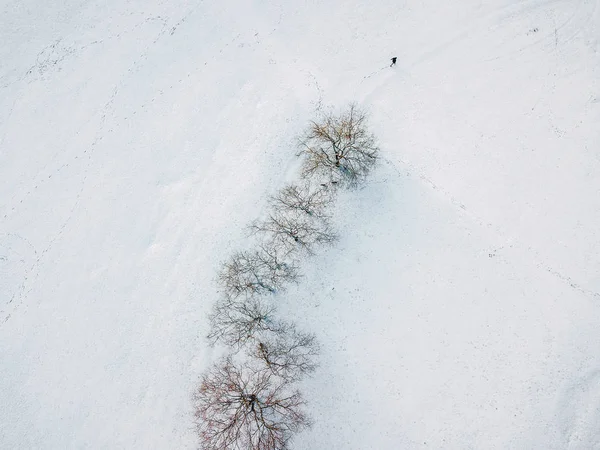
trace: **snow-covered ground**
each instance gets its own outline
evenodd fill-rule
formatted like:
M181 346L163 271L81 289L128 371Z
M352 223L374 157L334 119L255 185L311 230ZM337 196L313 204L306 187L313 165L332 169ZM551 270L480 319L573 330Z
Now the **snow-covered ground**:
M319 336L323 349L319 371L302 386L316 425L296 438L295 449L600 449L600 36L600 0L324 1L62 1L0 1L0 449L190 449L196 446L190 397L200 374L214 358L205 341L207 312L215 298L214 272L221 260L244 244L244 226L262 212L267 197L295 172L295 138L318 108L356 101L370 112L372 129L381 141L382 163L364 189L342 196L337 211L341 242L304 263L302 283L280 299L282 312Z

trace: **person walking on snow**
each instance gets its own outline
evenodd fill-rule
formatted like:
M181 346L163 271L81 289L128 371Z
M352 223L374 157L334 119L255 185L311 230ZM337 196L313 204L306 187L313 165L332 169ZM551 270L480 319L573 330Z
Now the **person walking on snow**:
M396 64L397 57L392 57L394 58L391 58L392 63L391 63L390 67L395 66L393 65L397 65Z

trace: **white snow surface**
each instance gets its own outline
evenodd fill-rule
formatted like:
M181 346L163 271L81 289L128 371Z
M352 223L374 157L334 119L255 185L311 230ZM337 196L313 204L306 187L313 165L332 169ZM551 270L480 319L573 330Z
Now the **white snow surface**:
M304 261L302 283L277 299L281 315L316 333L323 347L319 370L302 385L315 426L294 438L293 449L595 449L600 445L600 0L396 0L66 1L0 0L0 449L196 449L191 396L201 374L218 356L206 344L207 314L216 297L215 269L229 253L246 245L245 225L265 212L265 198L297 175L296 136L319 109L355 102L369 111L371 128L380 141L382 162L363 189L343 194L335 211L340 243Z

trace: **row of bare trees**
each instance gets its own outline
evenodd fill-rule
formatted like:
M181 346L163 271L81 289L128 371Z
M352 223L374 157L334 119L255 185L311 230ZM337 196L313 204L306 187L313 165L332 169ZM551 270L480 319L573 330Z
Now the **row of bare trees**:
M319 348L315 335L298 329L295 324L278 318L274 302L289 284L297 283L300 277L299 266L303 256L313 254L319 246L330 245L336 241L337 235L331 222L331 208L340 187L353 188L363 182L376 163L378 151L374 137L366 128L366 114L353 105L340 115L326 114L311 123L299 142L303 164L301 181L286 186L270 198L267 214L249 225L249 232L257 238L255 248L235 252L223 263L217 276L220 295L209 318L210 326L209 340L212 345L221 344L229 349L228 355L216 363L203 377L194 397L198 432L203 450L247 449L254 450L285 450L293 435L309 426L310 421L304 410L305 402L295 386L302 377L314 371Z

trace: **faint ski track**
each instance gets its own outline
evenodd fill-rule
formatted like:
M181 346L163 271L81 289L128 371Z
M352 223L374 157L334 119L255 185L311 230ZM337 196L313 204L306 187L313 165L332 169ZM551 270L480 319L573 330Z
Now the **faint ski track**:
M502 58L511 57L516 54L521 53L535 46L542 45L546 48L558 48L559 38L562 44L567 44L574 40L589 23L593 18L597 9L599 0L580 0L577 10L565 21L561 24L557 26L555 25L553 30L547 33L541 38L530 44L504 54L496 56L492 58L484 60L484 62L494 61ZM581 6L585 3L585 7ZM555 24L555 19L553 18Z
M315 86L316 92L317 90L318 99L314 104L314 108L315 112L320 112L323 106L323 91L317 79L313 73L309 71L306 71L310 79L311 79Z
M81 157L86 160L82 173L80 184L69 211L59 227L57 232L48 240L48 244L39 253L26 238L19 236L33 248L36 258L26 274L18 290L12 296L8 303L11 307L11 311L0 311L4 317L0 317L0 324L6 323L12 315L24 302L28 295L34 288L35 282L39 275L39 266L44 258L63 235L64 231L72 220L78 207L80 206L90 170L93 164L92 159L94 151L105 136L108 119L114 111L113 104L119 92L124 86L126 81L135 70L147 57L150 50L167 32L172 36L180 25L184 23L195 10L191 9L170 28L167 20L160 16L149 17L132 28L130 32L142 25L154 21L158 21L162 24L159 31L152 40L132 63L112 89L112 93L98 113L89 117L80 130L92 121L95 117L100 116L100 122L91 145L81 153L72 155L68 162L64 162L49 174L39 178L36 183L35 179L42 171L33 177L31 183L35 187L29 188L19 199L11 198L12 206L7 205L7 211L2 219L7 219L14 213L18 211L18 207L47 180L58 174L62 168L67 167ZM48 48L54 50L62 40L59 39L39 53L36 64L26 72L25 77L34 73L36 68L41 77L49 68L55 66L69 55L74 54L74 50L53 59L47 57L40 62L40 55L44 55ZM15 100L9 114L9 118L12 111L17 100ZM8 235L17 235L13 233L4 233ZM89 45L102 42L97 41ZM108 127L109 132L113 129Z
M584 288L571 277L562 273L543 261L538 252L532 247L521 242L513 236L509 236L496 225L486 221L470 210L459 200L448 191L434 182L422 172L409 162L403 159L399 159L398 162L407 168L407 175L417 178L427 185L433 190L440 193L447 201L458 209L460 213L464 215L485 229L490 229L506 243L506 244L487 253L489 257L499 257L510 263L502 253L497 253L507 247L510 248L520 249L520 253L529 255L529 259L539 268L549 273L568 285L573 289L585 295L593 298L600 299L600 293ZM380 158L393 168L401 178L402 172L396 166L393 161L385 157Z
M469 37L485 32L489 32L489 29L512 19L520 19L523 12L549 7L553 4L568 3L564 0L538 1L538 0L521 2L518 6L511 4L487 14L474 24L463 28L450 37L424 52L417 58L406 65L407 69L413 69L428 61L459 42ZM568 19L548 33L528 45L522 46L504 53L480 60L479 62L485 63L512 56L547 42L546 46L555 46L558 38L558 31L562 31L561 42L566 43L570 42L580 33L582 29L590 23L596 12L600 0L580 0L577 9ZM377 73L377 71L363 78L367 79Z
M119 81L113 86L111 95L100 110L99 114L101 122L95 137L89 148L80 153L73 156L70 160L72 162L80 157L87 156L90 161L92 151L98 143L102 140L107 117L118 94L120 88L123 88L125 81L147 56L152 45L157 43L160 38L165 34L169 26L166 19L159 16L155 16L147 18L125 33L126 34L140 27L142 24L154 21L158 21L162 24L161 28L150 45L149 43L121 77ZM33 181L34 187L29 189L23 196L17 199L13 197L11 200L14 206L7 210L11 211L3 216L5 218L9 217L10 213L16 209L15 206L22 203L36 189L45 181L60 171L61 167L68 167L70 163L62 163L58 168L53 171L47 176L40 177L38 182ZM170 29L170 35L174 34L176 29L187 20L194 10L191 10L173 25ZM39 63L35 65L27 71L26 75L33 73L36 67L42 74L49 64L46 62L40 67ZM47 48L54 49L61 40L61 39L43 50L38 55L38 61ZM96 115L92 115L80 128L78 132L94 119ZM65 59L65 55L53 61L52 66ZM95 43L100 43L104 41L103 39L81 47L86 48ZM8 116L10 116L17 100L15 100ZM120 37L122 33L115 36ZM115 37L110 37L106 39L111 39Z
M6 304L0 306L0 324L4 323L11 317L11 313L7 311L10 304L12 309L16 308L19 305L26 287L26 284L30 277L31 272L35 269L39 258L38 251L28 239L16 233L5 233L0 235L0 239L3 237L13 237L25 243L33 252L34 261L23 274L22 278L17 287ZM2 257L1 260L5 261L9 261L8 257ZM24 264L30 261L23 260Z
M600 293L583 287L571 277L557 270L545 262L534 248L519 241L514 237L509 236L496 225L486 221L466 208L463 203L442 187L435 183L406 160L400 158L399 162L407 168L410 175L417 177L435 191L440 192L447 200L464 214L484 228L491 229L506 242L509 247L521 248L522 254L528 254L530 258L537 267L549 273L582 294L600 300ZM413 62L407 64L407 69L412 69L426 62L444 50L464 39L499 23L521 17L524 12L549 7L553 4L563 4L566 0L558 0L544 1L533 0L524 2L518 5L513 4L496 10L484 16L478 23L471 27L466 27L444 42L425 52ZM589 25L591 21L597 13L600 0L580 0L576 9L570 17L541 38L532 43L509 52L486 59L479 62L488 62L511 56L536 46L545 45L556 48L560 36L560 43L564 45L576 38L585 27ZM358 84L382 72L387 67L383 67L363 77ZM402 174L390 159L382 157L385 162L393 167L400 176ZM370 92L363 94L365 99L370 97L378 89L383 86L377 86ZM503 246L489 254L490 258L496 256L496 252L507 246ZM560 137L563 133L555 127L556 134ZM410 71L406 74L411 77ZM537 102L532 109L536 108Z

